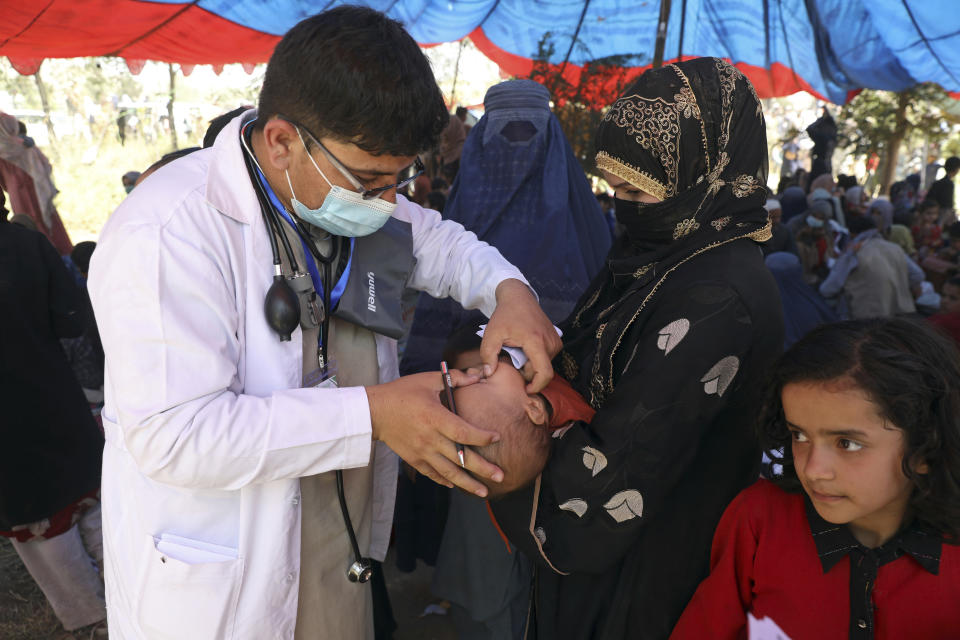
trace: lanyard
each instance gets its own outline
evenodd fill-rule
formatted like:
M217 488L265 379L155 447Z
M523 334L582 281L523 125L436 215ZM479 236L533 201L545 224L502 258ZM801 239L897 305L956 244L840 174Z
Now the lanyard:
M282 205L275 193L263 175L259 168L257 168L257 175L267 194L274 208L293 230L300 240L303 248L305 261L317 294L326 307L324 280L321 276L315 260L305 238L301 234L293 220ZM350 244L348 261L343 273L330 293L329 307L324 309L322 327L318 334L318 351L322 353L325 330L329 322L329 316L342 298L351 268L356 238L350 238ZM325 364L321 360L321 367ZM322 360L327 360L324 356Z

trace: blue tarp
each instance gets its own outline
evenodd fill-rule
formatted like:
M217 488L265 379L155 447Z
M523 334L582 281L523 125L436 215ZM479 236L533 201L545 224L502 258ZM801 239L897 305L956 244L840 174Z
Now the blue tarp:
M900 90L930 80L953 92L960 92L960 0L672 0L664 58L718 56L739 64L749 74L763 97L806 89L836 102L845 102L849 91L861 88ZM199 0L189 3L166 0L52 0L43 7L10 7L0 28L0 54L15 58L65 57L69 55L109 55L190 63L266 60L275 39L306 15L347 2L336 0L324 4L309 0ZM359 3L374 7L403 22L419 43L454 42L469 34L481 49L508 71L519 69L537 56L545 36L552 47L548 62L580 64L611 56L626 56L624 66L645 67L653 60L660 0L369 0ZM225 20L222 39L210 25ZM204 36L185 38L191 27Z

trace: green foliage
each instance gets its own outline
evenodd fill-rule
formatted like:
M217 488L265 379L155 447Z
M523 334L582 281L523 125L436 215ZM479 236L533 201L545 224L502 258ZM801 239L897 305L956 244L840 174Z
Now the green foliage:
M0 58L0 91L9 94L15 108L23 110L39 110L41 106L39 96L33 78L29 76L22 76L7 62L6 58Z
M84 86L87 92L94 101L98 103L115 95L127 95L133 99L139 98L142 91L141 85L131 73L123 60L115 57L96 57L94 58L82 58Z
M899 93L875 90L864 90L842 108L837 120L839 131L838 140L839 146L849 148L856 155L868 155L872 153L883 155L889 152L898 123L897 117ZM919 136L931 142L942 142L951 132L944 119L941 106L942 102L950 99L943 89L932 83L925 83L905 91L908 99L904 116L906 127L905 143L914 143Z
M554 112L576 156L587 174L597 175L594 159L594 145L595 133L604 113L637 74L634 68L649 62L644 55L617 55L592 60L579 68L568 64L564 74L563 64L551 64L557 50L552 32L546 32L538 43L538 51L533 60L533 68L529 77L545 86L550 93ZM591 58L589 50L579 39L574 44L581 57Z

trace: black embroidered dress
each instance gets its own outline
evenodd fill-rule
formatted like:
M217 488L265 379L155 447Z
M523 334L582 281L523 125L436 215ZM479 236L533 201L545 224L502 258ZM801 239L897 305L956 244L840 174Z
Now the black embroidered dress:
M663 200L649 206L617 199L617 216L627 233L564 326L564 348L554 365L597 410L594 420L555 433L550 460L534 485L492 504L498 520L514 543L538 562L534 593L534 611L527 637L545 640L666 638L708 569L711 537L727 503L758 476L759 450L754 437L755 413L765 371L781 350L783 329L778 292L757 244L770 237L766 213L766 139L760 104L750 84L734 67L717 59L697 59L646 72L607 112L599 132L597 166Z

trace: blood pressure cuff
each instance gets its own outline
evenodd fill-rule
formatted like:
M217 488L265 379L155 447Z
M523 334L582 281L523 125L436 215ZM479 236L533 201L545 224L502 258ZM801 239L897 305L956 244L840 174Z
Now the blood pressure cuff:
M413 254L412 226L408 223L391 217L381 229L374 233L356 239L345 290L333 315L379 334L398 339L405 333L408 327L404 319L406 285L416 264L416 259Z

